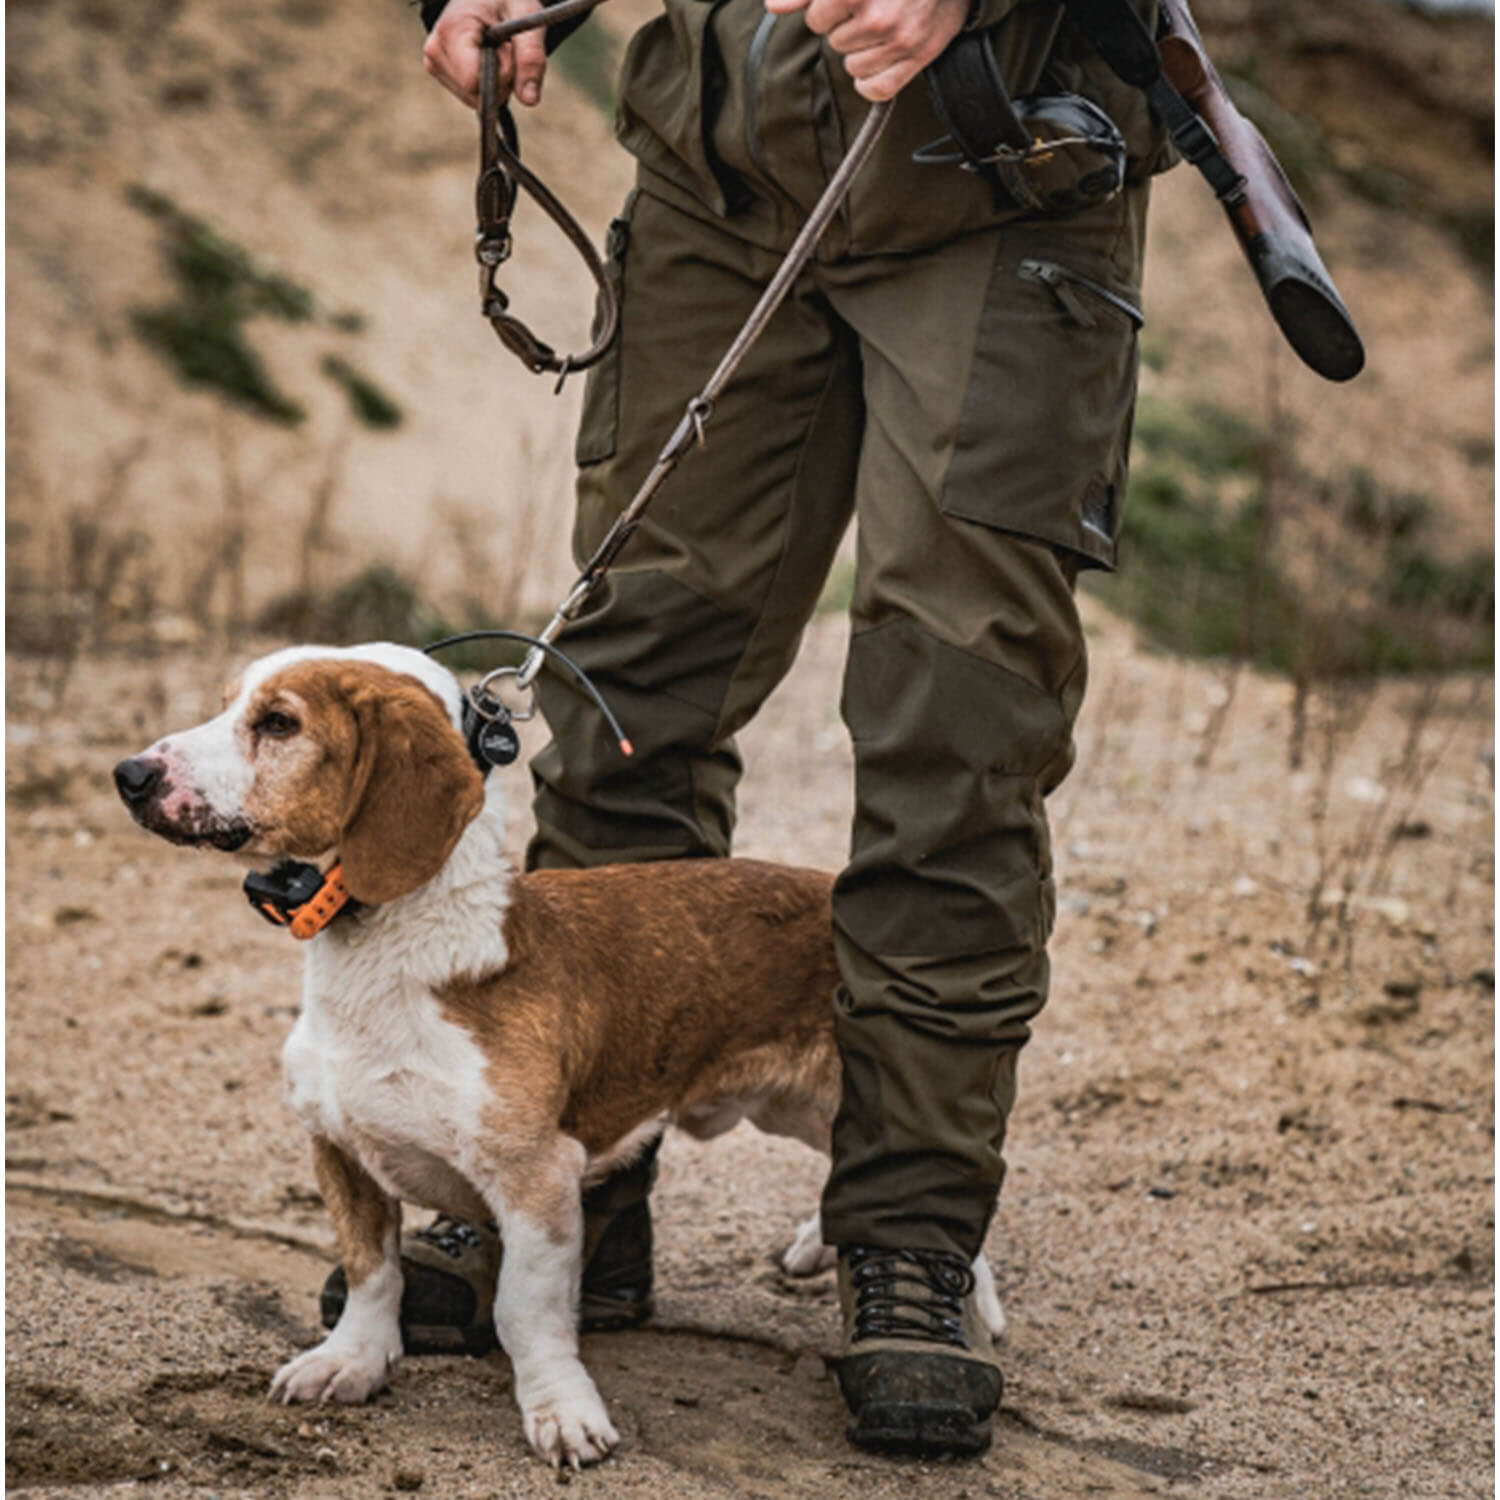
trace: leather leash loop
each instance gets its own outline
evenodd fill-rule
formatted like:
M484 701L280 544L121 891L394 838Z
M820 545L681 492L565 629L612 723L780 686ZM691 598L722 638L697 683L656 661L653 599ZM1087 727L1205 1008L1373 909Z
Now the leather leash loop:
M477 224L475 252L480 268L480 307L502 343L533 373L556 373L560 386L571 372L587 370L601 359L614 340L619 320L618 300L601 258L585 230L546 185L521 162L517 131L509 109L500 104L498 48L515 35L536 26L554 24L592 9L600 0L563 0L561 4L486 30L481 53L480 126L480 167L475 194ZM522 190L534 200L573 245L597 286L600 314L598 332L584 352L560 355L508 309L510 301L495 283L495 272L510 256L512 245L510 222Z

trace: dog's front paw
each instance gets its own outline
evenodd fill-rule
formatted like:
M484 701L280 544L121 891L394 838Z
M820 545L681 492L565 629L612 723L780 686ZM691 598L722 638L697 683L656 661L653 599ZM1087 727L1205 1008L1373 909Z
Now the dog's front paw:
M523 1405L523 1418L526 1437L534 1451L554 1467L568 1466L574 1469L603 1460L619 1443L619 1436L610 1419L606 1406L588 1376L584 1374L582 1380L569 1382L567 1387Z
M781 1264L785 1272L792 1277L810 1277L834 1266L837 1260L837 1248L824 1243L820 1215L816 1212L800 1226L793 1241L782 1255Z
M400 1355L399 1345L394 1351L372 1344L340 1343L334 1335L283 1365L273 1378L270 1394L273 1399L288 1403L335 1401L353 1404L363 1402L386 1386Z

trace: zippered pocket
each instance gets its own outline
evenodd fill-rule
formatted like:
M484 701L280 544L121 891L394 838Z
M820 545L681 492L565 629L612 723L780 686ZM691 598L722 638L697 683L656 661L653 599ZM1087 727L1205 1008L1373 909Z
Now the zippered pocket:
M1143 312L1130 301L1092 278L1052 261L1026 257L1019 263L1018 274L1021 278L1046 286L1069 317L1082 328L1094 328L1098 323L1089 299L1095 299L1127 317L1137 331L1144 325Z
M1112 262L1081 247L1027 235L1024 247L1005 244L993 267L975 339L964 400L939 504L944 513L1066 550L1084 566L1113 567L1125 493L1128 446L1136 384L1141 314L1129 293L1117 291Z

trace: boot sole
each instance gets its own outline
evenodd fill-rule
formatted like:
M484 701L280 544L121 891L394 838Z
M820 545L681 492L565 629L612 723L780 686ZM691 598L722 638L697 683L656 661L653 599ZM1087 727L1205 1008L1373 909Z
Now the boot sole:
M986 1452L992 1441L992 1420L976 1418L971 1408L961 1403L867 1402L846 1429L848 1437L856 1446L881 1452L926 1457L972 1457Z
M654 1313L654 1300L649 1296L642 1300L630 1302L593 1299L585 1292L581 1300L579 1327L583 1333L621 1331L637 1327L649 1320Z
M427 1325L401 1324L403 1352L412 1357L438 1355L480 1357L499 1348L493 1327L488 1324L464 1328L453 1325ZM585 1297L580 1314L580 1331L585 1333L622 1331L640 1326L652 1316L655 1306L651 1299L632 1304L598 1302L591 1304ZM341 1315L345 1298L326 1292L320 1299L320 1319L325 1329L333 1329Z

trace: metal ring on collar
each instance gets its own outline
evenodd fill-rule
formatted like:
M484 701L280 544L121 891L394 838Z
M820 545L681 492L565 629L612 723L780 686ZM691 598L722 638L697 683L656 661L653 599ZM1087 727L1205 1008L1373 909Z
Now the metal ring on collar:
M527 722L536 715L536 691L534 682L518 689L525 697L525 708L512 708L502 705L499 712L488 712L485 700L499 702L490 690L492 683L503 678L519 678L519 668L512 666L504 666L488 672L470 692L470 700L479 716L493 722L507 717L515 722Z

